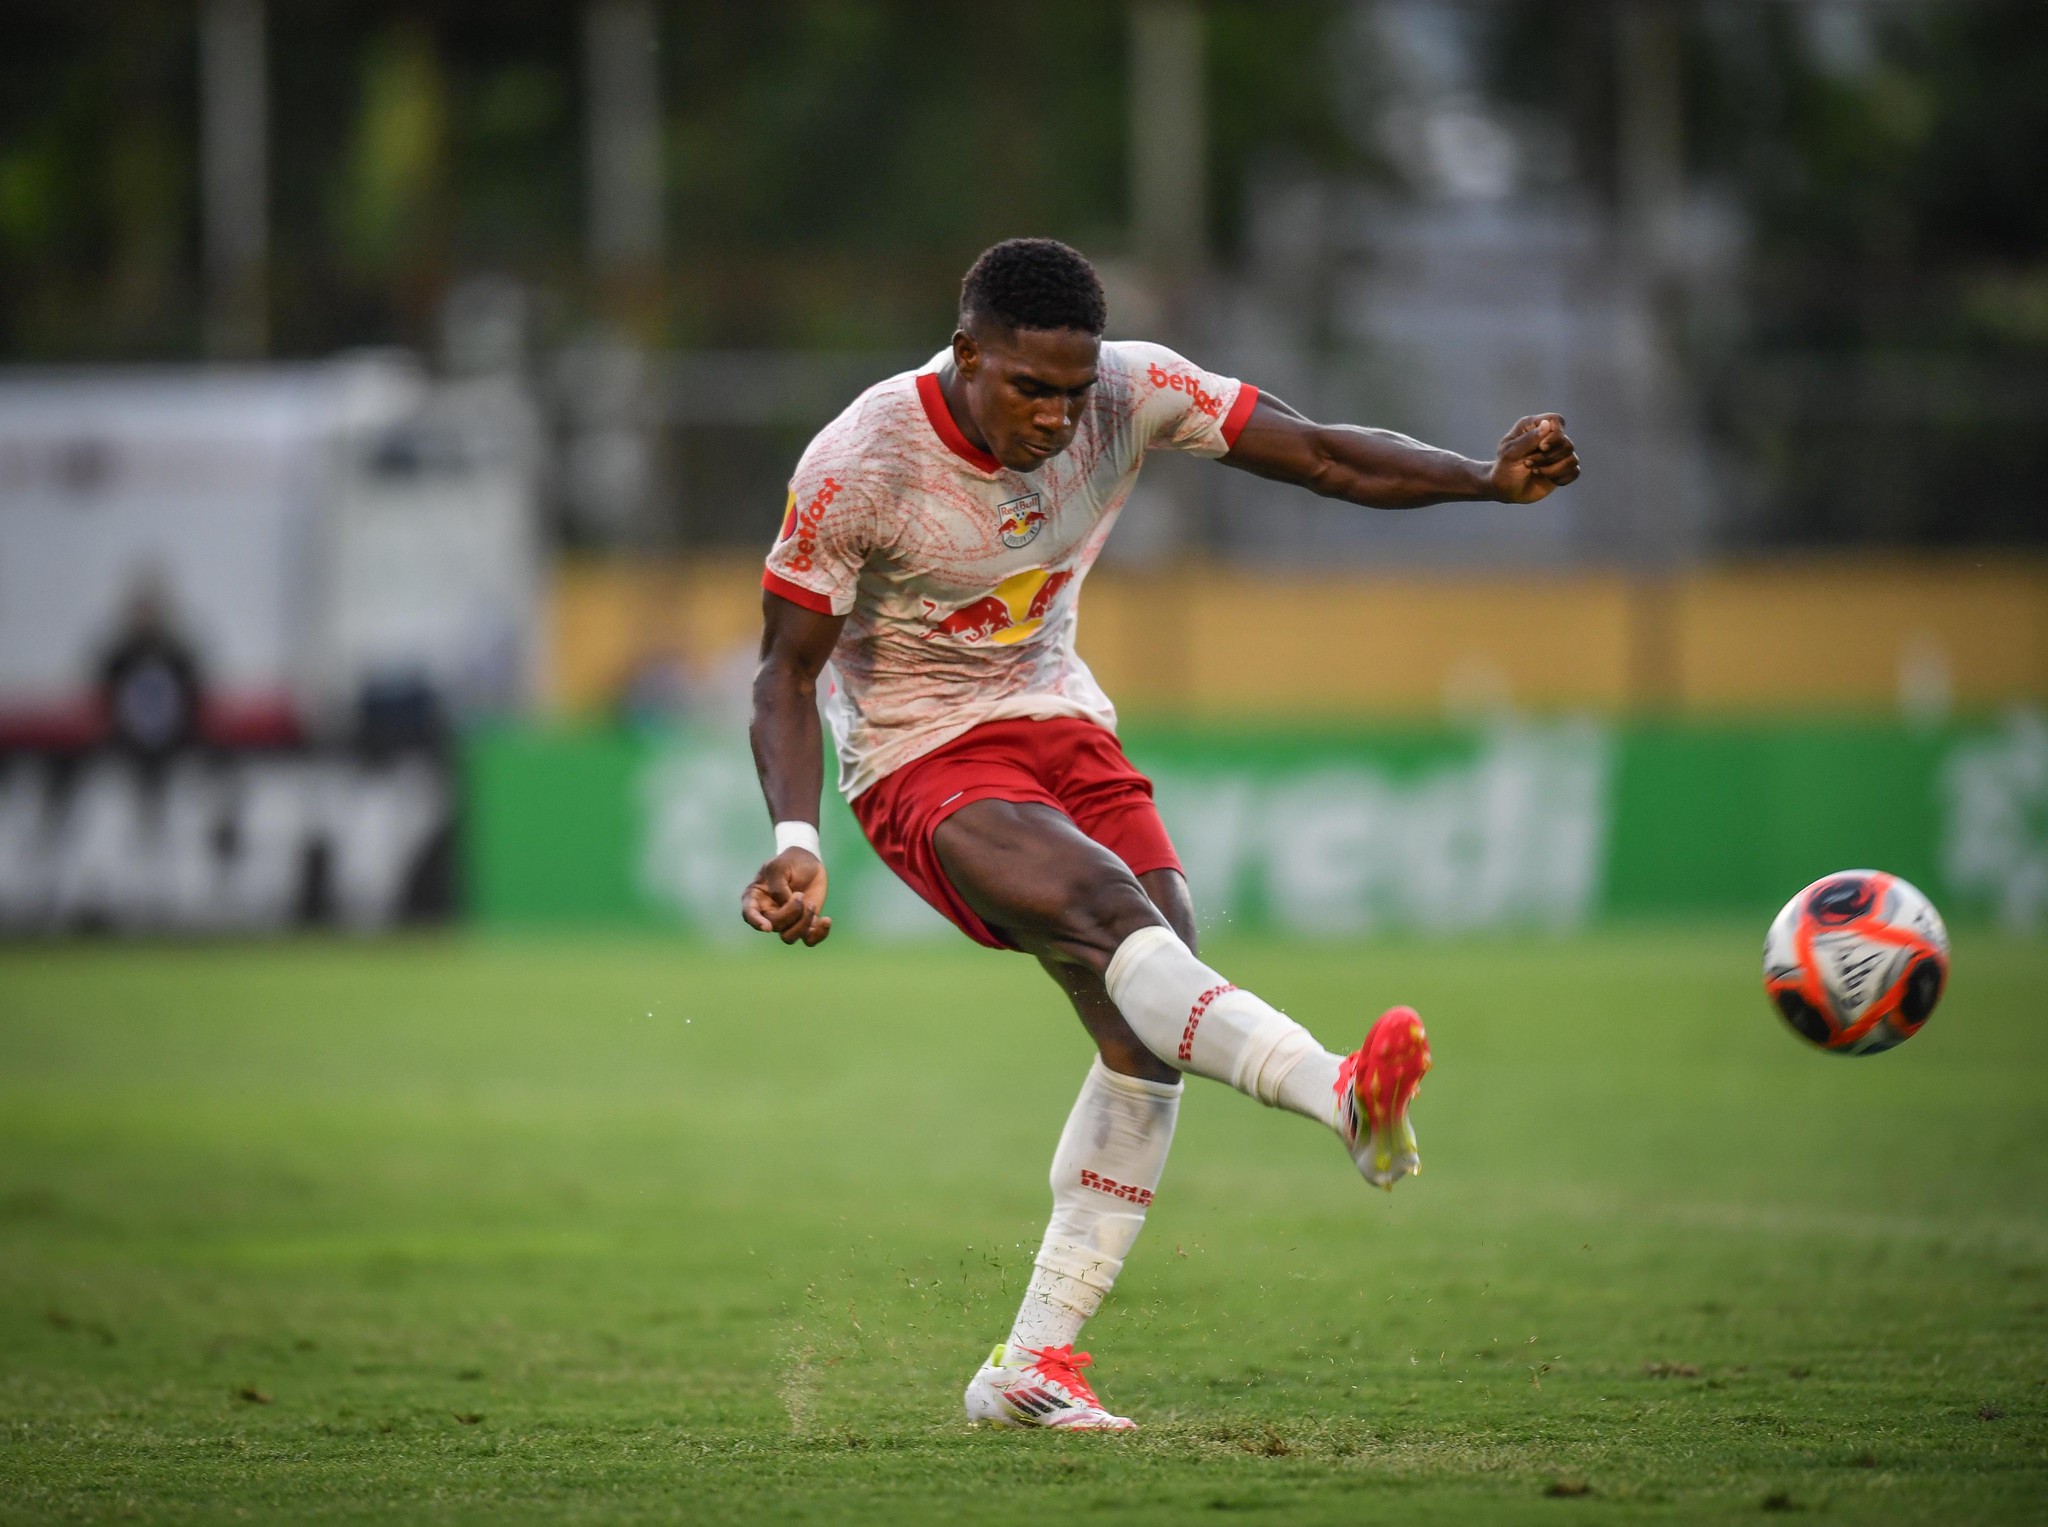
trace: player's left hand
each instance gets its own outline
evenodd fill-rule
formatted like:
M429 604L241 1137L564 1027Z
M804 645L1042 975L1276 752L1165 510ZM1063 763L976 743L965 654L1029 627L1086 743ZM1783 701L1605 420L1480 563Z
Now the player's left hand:
M757 930L776 933L785 944L817 945L829 934L832 919L821 912L827 888L827 873L821 861L803 847L790 847L763 865L742 896L743 919Z
M1519 504L1535 503L1581 475L1574 444L1564 432L1564 418L1553 413L1522 418L1510 429L1500 444L1489 479L1500 502Z

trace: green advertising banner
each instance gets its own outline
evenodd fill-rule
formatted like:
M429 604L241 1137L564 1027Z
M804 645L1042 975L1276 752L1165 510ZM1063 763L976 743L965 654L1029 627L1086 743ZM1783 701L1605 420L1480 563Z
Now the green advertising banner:
M1129 727L1126 750L1151 776L1208 927L1344 937L1394 930L1424 933L1578 927L1603 918L1697 914L1767 917L1797 888L1831 870L1870 865L1906 876L1958 919L1991 918L2017 929L2048 927L2048 719L2024 713L1929 731L1882 725L1709 727L1520 721L1458 731L1262 731ZM735 728L698 731L499 732L474 738L465 762L468 905L482 922L664 926L741 937L736 894L771 846L744 736ZM878 862L836 796L823 824L836 928L852 935L894 940L944 935L947 927Z

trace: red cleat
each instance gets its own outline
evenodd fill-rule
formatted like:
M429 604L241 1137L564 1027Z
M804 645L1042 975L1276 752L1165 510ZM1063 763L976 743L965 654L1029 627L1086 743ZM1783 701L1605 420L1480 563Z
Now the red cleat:
M1133 1421L1107 1411L1082 1373L1093 1361L1088 1353L1076 1353L1070 1344L1039 1349L1014 1349L999 1343L968 1386L964 1396L966 1413L972 1423L1065 1430L1133 1430Z
M1340 1097L1340 1127L1358 1169L1368 1182L1389 1191L1404 1175L1419 1175L1420 1165L1415 1135L1406 1112L1432 1062L1426 1033L1418 1014L1406 1006L1389 1009L1377 1020L1362 1047L1342 1062L1335 1087Z

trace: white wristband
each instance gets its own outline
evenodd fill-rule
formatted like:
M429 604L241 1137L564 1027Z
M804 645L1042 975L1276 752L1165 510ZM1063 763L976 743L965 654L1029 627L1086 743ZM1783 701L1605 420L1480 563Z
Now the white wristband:
M776 852L778 856L792 847L803 848L822 861L819 831L815 824L799 821L782 821L774 825Z

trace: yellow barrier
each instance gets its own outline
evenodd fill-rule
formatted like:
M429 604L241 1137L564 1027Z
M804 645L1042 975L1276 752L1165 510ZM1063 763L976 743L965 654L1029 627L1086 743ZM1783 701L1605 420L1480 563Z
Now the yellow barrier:
M1508 707L1536 712L1629 710L1720 717L1744 715L1944 714L2048 697L2048 561L2003 556L1966 559L1768 564L1641 581L1615 574L1411 576L1242 574L1214 567L1150 575L1096 572L1083 593L1080 649L1125 712L1247 718L1434 717ZM549 706L560 715L591 715L613 707L637 675L665 665L707 682L743 667L759 635L758 562L751 558L634 564L570 562L557 572L550 616Z
M1815 710L1976 709L2048 695L2048 567L2020 560L1987 558L1970 562L1825 564L1712 572L1676 582L1671 589L1668 684L1673 701L1684 710L1703 712Z

